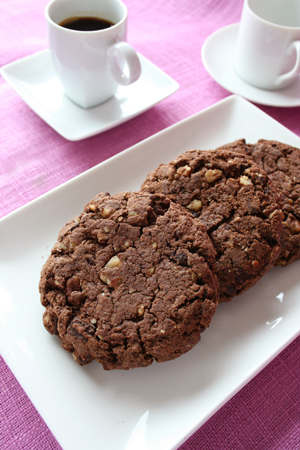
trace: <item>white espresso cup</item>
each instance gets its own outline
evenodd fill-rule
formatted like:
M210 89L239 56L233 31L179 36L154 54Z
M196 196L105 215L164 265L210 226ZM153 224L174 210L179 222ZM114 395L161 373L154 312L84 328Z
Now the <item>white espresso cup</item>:
M234 62L234 66L237 73L244 81L259 88L271 90L284 88L295 82L298 79L300 71L300 0L245 0L240 23Z
M136 51L126 42L127 36L127 7L119 0L52 0L46 8L45 14L47 22L49 45L52 54L55 70L67 96L74 102L84 108L89 108L103 103L115 94L119 85L127 86L137 80L141 73L141 65ZM66 28L59 24L83 17L102 19L112 23L108 28L91 31L80 31Z

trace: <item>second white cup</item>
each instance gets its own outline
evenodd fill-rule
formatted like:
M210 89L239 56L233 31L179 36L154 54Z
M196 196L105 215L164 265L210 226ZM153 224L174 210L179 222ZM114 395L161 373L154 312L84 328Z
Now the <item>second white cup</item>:
M103 103L115 94L119 85L129 85L138 79L141 73L141 65L137 53L127 42L127 7L119 0L52 0L48 5L45 12L47 22L49 45L52 54L55 70L67 96L78 105L84 108L89 108ZM102 19L109 22L108 28L89 31L66 28L64 24L84 17Z
M300 0L245 0L240 23L234 62L235 70L240 77L250 84L263 89L273 90L284 88L295 82L299 78L300 68Z

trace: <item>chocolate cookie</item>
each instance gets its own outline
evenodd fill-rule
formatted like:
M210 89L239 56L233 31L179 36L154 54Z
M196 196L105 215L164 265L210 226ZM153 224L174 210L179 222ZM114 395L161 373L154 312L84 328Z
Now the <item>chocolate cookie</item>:
M43 318L44 325L50 333L58 336L64 349L72 353L76 361L83 366L95 359L103 364L104 369L127 369L148 366L154 359L159 362L171 360L190 350L200 339L200 333L208 327L217 305L219 296L219 287L215 274L215 250L203 226L189 213L163 196L144 193L123 193L112 196L102 193L86 205L83 213L66 224L62 230L48 260L43 267L39 286L42 304L46 309Z
M217 252L217 265L216 272L220 286L220 302L229 301L236 295L240 294L255 284L274 264L280 252L280 236L282 227L281 222L282 214L278 201L278 195L267 175L252 159L228 150L218 150L210 151L192 150L184 153L168 164L162 164L155 170L149 174L141 189L151 193L157 192L170 196L174 201L184 206L190 211L204 224Z
M300 259L300 150L286 144L275 141L261 140L254 144L246 144L246 140L240 140L227 145L231 148L238 152L243 153L253 158L253 160L265 170L280 195L280 202L283 213L283 219L282 223L283 227L281 238L282 249L275 265L285 266L299 259Z

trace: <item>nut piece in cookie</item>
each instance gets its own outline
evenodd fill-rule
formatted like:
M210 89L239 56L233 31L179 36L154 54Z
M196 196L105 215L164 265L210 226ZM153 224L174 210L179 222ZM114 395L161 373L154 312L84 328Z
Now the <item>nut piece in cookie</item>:
M101 363L106 370L149 366L155 358L158 363L176 358L194 347L200 339L200 333L208 327L217 305L219 296L219 287L215 273L215 251L203 225L185 209L173 203L165 196L142 193L122 193L117 195L100 194L84 207L84 212L67 224L62 230L49 258L43 268L39 286L42 303L46 309L44 315L44 325L49 332L58 336L64 349L72 353L78 363L83 366L95 359Z
M143 191L151 193L159 193L169 196L172 200L188 209L205 227L212 241L217 252L216 272L220 286L220 302L229 301L235 296L242 293L254 285L274 264L280 252L280 236L282 228L281 220L282 216L278 193L264 170L250 158L242 154L236 153L236 148L243 144L243 140L232 144L232 150L219 149L210 151L192 150L184 153L168 164L162 164L155 170L149 174L142 186ZM184 171L188 176L181 174L184 166ZM200 206L195 209L194 205Z

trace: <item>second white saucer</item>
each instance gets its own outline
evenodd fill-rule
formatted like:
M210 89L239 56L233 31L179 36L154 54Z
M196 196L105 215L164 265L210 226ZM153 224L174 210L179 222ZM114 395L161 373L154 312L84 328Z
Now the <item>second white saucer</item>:
M293 107L300 106L300 78L293 84L285 89L277 90L263 90L250 85L241 79L234 70L233 63L233 59L239 24L233 24L218 30L208 37L202 48L202 60L205 68L212 78L225 89L232 93L237 94L255 103L264 105L280 107Z

